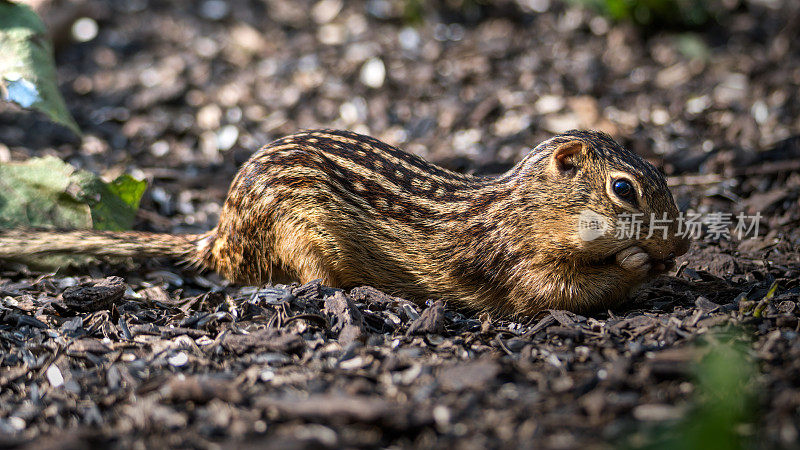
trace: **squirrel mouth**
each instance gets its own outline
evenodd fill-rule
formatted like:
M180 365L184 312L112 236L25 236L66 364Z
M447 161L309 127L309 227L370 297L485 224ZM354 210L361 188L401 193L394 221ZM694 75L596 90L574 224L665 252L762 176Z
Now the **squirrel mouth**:
M651 265L651 271L655 274L661 274L666 273L671 270L676 266L676 261L674 255L670 254L667 258L663 259L653 259Z
M650 257L649 262L651 267L649 271L650 275L658 275L667 273L676 267L676 256L672 253L663 258L655 258L652 254L648 253ZM614 264L616 261L616 253L614 253L596 262L598 265Z

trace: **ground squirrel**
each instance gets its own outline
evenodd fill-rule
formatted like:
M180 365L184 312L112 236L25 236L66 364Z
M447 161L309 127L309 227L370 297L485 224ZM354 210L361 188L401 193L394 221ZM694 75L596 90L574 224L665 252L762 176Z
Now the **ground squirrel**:
M454 304L502 314L528 315L547 308L587 311L612 306L648 277L668 270L675 257L686 252L689 241L676 235L677 208L663 176L650 163L619 145L606 134L592 131L571 131L542 142L511 170L497 177L480 177L451 172L375 139L348 131L312 130L284 137L262 148L243 165L233 181L216 227L203 235L176 235L139 232L51 231L9 230L0 232L0 258L59 252L138 257L167 256L183 259L216 271L232 281L250 284L321 279L325 285L346 288L367 284L416 301L442 298ZM643 214L638 237L620 233L620 214ZM648 220L651 213L663 222L659 229Z

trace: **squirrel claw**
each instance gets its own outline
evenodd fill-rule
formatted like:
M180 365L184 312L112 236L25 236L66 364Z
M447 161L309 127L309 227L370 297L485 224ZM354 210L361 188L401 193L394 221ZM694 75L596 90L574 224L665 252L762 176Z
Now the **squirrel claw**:
M646 276L652 268L650 255L641 248L637 246L631 246L617 253L616 259L621 268L635 273L641 276Z

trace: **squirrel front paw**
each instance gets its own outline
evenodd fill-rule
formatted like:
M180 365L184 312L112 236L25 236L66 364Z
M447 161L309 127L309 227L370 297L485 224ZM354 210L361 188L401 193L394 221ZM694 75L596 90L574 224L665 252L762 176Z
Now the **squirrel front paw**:
M616 258L618 265L624 270L632 272L639 278L643 278L647 276L652 268L650 255L641 248L637 246L631 246L617 253Z

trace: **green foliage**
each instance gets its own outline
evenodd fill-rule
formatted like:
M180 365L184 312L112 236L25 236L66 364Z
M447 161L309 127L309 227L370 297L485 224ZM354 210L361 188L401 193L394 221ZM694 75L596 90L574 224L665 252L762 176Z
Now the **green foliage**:
M66 126L79 135L80 130L67 109L64 101L57 88L55 67L52 47L46 36L46 28L37 15L27 6L5 0L0 0L0 94L4 100L14 102L26 108L32 108L44 113L52 120Z
M110 183L106 183L91 173L78 170L54 157L33 158L25 163L0 164L0 228L23 227L74 228L92 228L100 230L125 230L132 226L146 182L137 180L127 175L123 175Z
M425 13L423 1L421 0L404 0L402 4L402 14L403 20L406 24L416 26L421 25L424 21L424 17Z
M706 344L697 350L704 355L695 368L696 389L695 394L695 405L691 412L682 420L660 429L649 438L649 443L642 448L657 449L721 450L740 449L745 448L745 438L740 432L742 426L755 420L755 382L757 375L757 366L747 355L747 345L735 334L716 334L709 337Z
M733 341L715 343L708 346L708 353L697 367L698 393L700 403L698 408L682 425L684 436L681 440L685 448L710 449L732 449L743 448L743 437L736 431L739 425L752 419L753 395L752 382L756 375L755 365L746 358L746 347Z
M134 210L138 210L141 198L146 188L146 181L142 180L138 180L127 174L123 174L108 184L108 189L119 197L123 202Z
M589 7L615 21L630 21L640 25L654 25L684 28L691 28L703 25L715 18L718 4L712 0L705 1L687 0L571 0L569 1Z
M451 20L471 22L479 19L482 15L482 9L489 8L493 5L493 0L401 0L394 3L397 10L398 16L404 24L414 26L422 25L429 17L435 13L447 22Z

